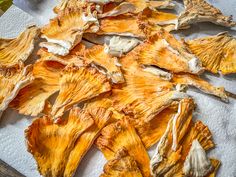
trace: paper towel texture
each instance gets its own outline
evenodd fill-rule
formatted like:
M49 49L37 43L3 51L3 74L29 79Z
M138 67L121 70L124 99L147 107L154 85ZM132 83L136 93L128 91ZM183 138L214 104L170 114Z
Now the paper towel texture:
M236 177L236 100L230 99L230 104L223 103L218 99L208 95L203 94L196 90L192 90L188 93L194 97L198 106L194 117L201 120L208 125L213 134L213 137L216 144L216 148L210 152L209 156L219 159L222 163L221 167L218 174L219 177ZM39 176L35 162L31 155L27 152L24 137L24 130L30 123L32 119L19 115L14 111L8 109L4 114L0 123L0 158L28 177L35 177ZM28 1L19 0L15 0L16 4L21 6L21 8L32 14L34 18L21 10L13 6L0 19L0 37L14 37L25 28L25 26L32 23L45 24L49 18L53 16L51 9L57 2L44 0L37 7L37 0L31 1L30 5ZM80 166L78 167L75 177L96 177L100 175L106 161L101 153L94 147L92 147L81 162ZM213 35L229 29L209 24L197 24L190 30L184 31L178 35L182 37L192 38L209 35ZM236 75L231 75L226 77L222 77L209 74L203 76L216 86L224 86L229 91L236 93ZM210 2L223 11L226 15L234 15L236 18L236 5L235 0L228 0L224 1L216 0L211 0ZM150 157L154 152L155 146L149 151ZM235 31L230 31L231 34L235 35ZM35 5L31 4L35 1Z

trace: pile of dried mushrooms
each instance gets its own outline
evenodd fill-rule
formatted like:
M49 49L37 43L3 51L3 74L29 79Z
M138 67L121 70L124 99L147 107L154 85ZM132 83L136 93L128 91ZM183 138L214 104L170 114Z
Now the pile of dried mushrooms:
M196 106L193 99L186 92L190 85L208 94L214 95L224 101L228 101L228 92L222 87L214 86L199 76L205 71L225 74L236 73L236 39L225 32L212 36L190 40L178 40L169 32L189 28L192 24L200 22L209 22L228 27L232 27L236 25L231 16L225 16L220 10L209 4L204 0L183 0L185 10L178 15L168 12L161 11L161 9L175 9L175 4L170 0L63 0L53 11L58 15L46 25L41 28L30 26L15 39L0 39L0 114L8 107L15 109L21 114L37 117L25 131L28 151L32 154L37 163L39 172L43 176L57 177L62 176L69 177L73 176L83 157L93 144L102 152L107 160L101 177L138 177L163 176L167 177L178 176L209 177L215 176L220 164L219 160L208 157L207 151L215 146L209 128L200 121L193 120L192 115ZM27 65L26 61L37 46L36 42L38 38L42 39L37 50L38 61ZM153 157L149 157L147 150L157 143L156 151Z

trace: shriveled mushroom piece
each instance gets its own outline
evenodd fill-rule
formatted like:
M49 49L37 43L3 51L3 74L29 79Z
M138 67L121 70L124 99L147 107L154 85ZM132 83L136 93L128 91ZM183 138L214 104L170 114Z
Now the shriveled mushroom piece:
M215 96L221 98L222 101L228 102L228 97L226 92L224 88L225 87L216 87L212 85L208 82L202 79L198 76L190 74L174 74L173 79L172 77L172 82L176 84L176 85L180 84L181 85L186 85L193 86L208 94L214 95Z
M64 56L68 54L71 49L72 49L81 41L83 33L93 24L97 24L98 23L96 15L96 11L91 12L91 8L89 5L87 8L87 12L84 12L82 8L70 8L64 9L66 10L61 13L59 13L57 17L51 20L49 24L43 27L41 31L43 35L41 36L47 40L47 42L43 42L39 44L43 47L47 48L49 52L60 55ZM94 31L94 28L90 30Z
M205 152L214 146L211 133L208 128L208 127L198 120L195 124L192 120L192 113L185 114L185 116L181 116L185 107L190 103L187 99L180 101L178 112L169 122L165 132L162 136L157 146L156 151L154 155L151 160L151 166L150 166L153 176L161 176L165 175L169 176L185 174L186 176L189 173L194 176L205 176L210 173L213 169L212 163L210 161L206 156ZM194 158L194 160L191 159Z
M228 27L232 27L236 25L236 23L233 21L232 16L226 16L218 9L212 5L208 3L204 0L184 0L184 3L185 9L179 16L176 28L177 29L183 28L189 25L194 24L200 22L210 22L219 25Z
M111 97L114 103L113 105L118 111L122 111L126 114L130 115L134 115L135 118L140 119L144 121L149 121L164 109L170 105L176 100L180 100L184 98L189 96L185 93L175 90L173 84L167 80L163 80L163 79L151 73L144 71L136 64L130 64L130 59L127 64L125 63L128 58L126 57L121 60L126 60L123 62L121 62L125 80L126 80L126 84L121 88L113 89ZM128 56L134 58L132 54L129 53Z
M137 163L134 158L130 156L125 148L121 148L116 154L114 158L114 159L108 161L105 165L103 169L104 173L99 176L102 177L120 177L124 176L129 177L143 177L142 173L141 173Z
M48 116L41 117L34 120L32 124L25 131L25 136L26 138L28 151L32 154L35 159L37 163L38 169L42 176L50 176L52 177L65 176L64 173L69 157L75 145L76 140L90 127L93 126L94 122L92 117L88 112L82 111L78 108L73 108L70 112L69 116L65 119L61 119L58 123L54 123L52 117Z
M191 53L188 49L182 42L177 40L173 35L164 30L160 30L155 34L149 37L149 39L142 44L138 46L134 52L136 52L138 62L142 65L152 65L157 66L161 68L166 69L175 73L181 72L185 72L194 74L198 74L202 72L203 68L201 64L201 61Z
M111 90L111 86L108 80L103 74L99 73L96 69L89 66L85 66L79 67L72 65L68 65L62 72L60 77L59 88L60 89L59 94L52 108L52 114L55 119L60 116L64 114L63 113L77 104L95 97L103 93L107 92Z
M32 72L32 65L24 66L25 65L21 62L18 62L20 63L15 65L10 68L1 68L0 71L0 115L1 115L3 111L7 108L9 104L17 95L20 90L28 85L33 82L34 78Z
M112 113L112 112L104 108L98 107L97 107L93 109L86 109L87 112L91 115L94 122L94 124L83 133L76 141L73 149L70 153L65 169L64 174L64 176L73 176L79 164L83 157L90 148L92 145L95 139L99 136L100 132L105 125L107 124L111 117Z
M192 52L193 53L201 60L204 67L209 71L213 73L217 73L219 72L223 74L225 74L236 73L236 53L235 49L236 45L236 39L232 36L227 33L228 32L225 32L221 33L217 34L219 35L204 37L186 41L186 44Z
M83 59L86 62L93 65L98 68L97 69L109 77L107 78L111 78L112 82L115 83L123 83L124 81L123 75L120 68L120 64L117 58L107 53L106 54L105 47L100 45L96 45L89 49L85 50Z
M116 154L120 149L125 148L130 156L136 161L141 172L144 177L149 177L150 175L149 162L150 161L147 153L145 148L142 143L139 137L136 133L134 128L129 122L127 118L124 118L120 120L105 127L101 132L101 134L96 141L96 144L98 147L103 153L107 160L110 160L115 158Z
M15 65L18 64L19 61L26 61L32 52L34 48L35 43L40 31L36 26L30 26L17 37L13 39L6 39L0 38L0 67L10 67Z
M44 109L47 105L47 101L49 97L59 90L59 83L60 73L65 66L57 62L53 61L39 61L34 64L33 69L33 75L35 79L34 81L19 91L19 92L14 100L10 103L10 107L19 111L20 114L35 116L36 116L40 113L42 113Z

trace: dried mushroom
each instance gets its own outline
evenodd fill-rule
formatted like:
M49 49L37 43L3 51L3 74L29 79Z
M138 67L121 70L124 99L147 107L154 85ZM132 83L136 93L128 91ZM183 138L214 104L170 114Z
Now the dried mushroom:
M232 36L231 36L226 32L222 32L224 33L219 33L218 35L200 38L192 40L187 41L186 44L193 53L201 60L203 65L207 70L213 72L211 73L216 73L221 72L219 73L225 74L236 73L236 54L235 50L236 44L236 39Z
M98 108L92 109L87 109L88 113L92 116L94 123L91 127L84 132L76 141L73 149L70 153L66 166L64 173L64 176L73 176L81 160L86 153L92 145L94 141L98 136L103 127L107 124L110 118L111 118L112 112L107 110L104 108L96 107Z
M117 58L115 57L113 57L105 52L105 48L104 46L96 45L89 49L85 50L83 59L88 63L93 65L96 67L97 65L97 69L103 73L109 77L107 78L111 78L112 82L115 83L123 83L124 81L123 75L120 68L120 64Z
M178 84L183 85L188 85L193 86L208 94L210 94L218 97L222 99L221 100L228 102L228 97L226 92L224 88L225 87L215 87L208 82L202 79L198 76L190 74L174 74L172 81L174 83L178 85Z
M205 151L215 146L212 140L212 136L210 131L209 131L208 127L199 121L198 120L195 124L192 120L192 114L191 112L187 114L183 112L186 107L192 103L187 100L181 100L179 105L178 112L169 122L165 132L162 136L156 148L156 152L152 158L150 167L153 175L156 176L170 176L177 175L181 176L184 172L184 164L189 153L192 145L194 141L198 141L203 149ZM204 172L197 171L199 174ZM181 116L182 112L185 116ZM198 155L197 158L201 158ZM196 164L199 165L204 165L202 164ZM210 170L207 171L209 174Z
M111 90L111 87L109 82L105 76L97 71L96 69L89 66L79 67L72 65L68 65L62 72L59 84L59 88L60 88L59 94L52 108L52 115L56 118L61 116L64 112L73 107L73 105L77 104L95 97L103 93L107 92Z
M69 116L65 119L61 119L57 124L54 123L52 117L46 116L39 118L35 119L31 125L25 130L25 134L27 142L28 151L32 154L36 161L38 166L38 169L41 175L46 176L56 177L61 176L66 176L64 173L67 164L71 153L75 145L76 140L90 127L95 123L89 113L82 111L78 108L73 108L70 112Z
M42 48L43 47L47 48L49 52L60 55L64 56L68 54L70 50L74 48L82 39L82 36L86 29L87 29L93 24L97 23L96 12L96 11L91 12L91 9L89 5L87 12L85 13L82 8L69 8L64 11L61 13L55 18L51 20L49 24L43 27L41 31L42 33L42 37L46 39L47 41L48 42L43 42L40 44ZM92 31L95 29L91 29Z
M226 16L218 9L212 5L208 3L204 0L184 0L184 2L185 10L179 15L177 24L176 29L184 28L185 27L192 24L200 22L210 22L219 25L228 27L232 27L236 25L235 21L234 23L232 17L233 16Z
M60 73L64 67L64 65L54 61L39 61L34 64L33 69L33 75L36 79L31 83L19 91L19 92L14 100L10 103L10 107L11 107L19 111L20 114L35 116L36 116L44 110L45 106L47 106L47 101L49 97L59 90L59 81Z
M184 72L196 74L202 73L203 69L201 65L201 61L191 53L189 52L188 48L185 47L185 45L176 39L175 39L173 35L164 30L161 30L154 35L149 38L145 43L138 46L140 48L136 48L135 52L136 52L138 62L143 65L152 65L169 70L176 73L180 72Z
M15 65L10 68L1 68L0 71L0 115L1 115L3 111L7 108L9 104L17 95L20 90L28 85L32 82L33 82L34 78L32 74L32 65L24 66L25 65L21 62L18 62L20 63Z
M111 124L110 124L104 128L101 132L101 134L96 141L96 144L98 147L103 153L107 160L110 160L115 158L116 154L116 152L123 148L125 148L126 149L128 154L136 161L141 172L144 177L148 177L150 176L149 163L149 158L145 148L142 143L139 137L136 133L134 128L133 127L129 122L127 118L123 118L123 119Z
M35 43L40 31L36 26L30 26L17 37L13 39L6 39L0 38L0 67L14 67L14 65L18 64L19 61L26 61L32 52L34 48Z
M118 151L117 152L114 158L114 159L108 161L105 165L103 169L104 173L99 176L101 177L124 177L122 176L129 177L143 177L142 173L141 173L137 163L134 158L129 155L126 149L123 148Z

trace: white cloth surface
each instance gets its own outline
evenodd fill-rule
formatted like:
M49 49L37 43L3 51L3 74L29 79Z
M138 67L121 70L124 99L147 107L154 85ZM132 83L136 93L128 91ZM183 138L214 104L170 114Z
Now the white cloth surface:
M208 125L213 134L213 137L217 147L209 153L209 157L217 158L222 162L218 175L220 177L236 177L236 101L230 98L230 103L225 103L214 97L202 93L196 90L190 90L188 93L194 97L198 106L196 111L194 117L201 120ZM0 158L15 168L20 172L28 177L35 177L39 176L35 162L31 155L27 151L24 138L24 130L30 123L32 119L28 117L18 115L14 110L7 109L0 122ZM14 37L28 25L34 23L40 24L41 25L47 23L49 18L53 17L52 9L55 5L57 1L45 0L30 0L26 1L22 0L14 0L14 3L22 9L31 14L32 15L27 14L13 5L0 19L0 37ZM75 177L96 177L100 175L106 161L101 153L94 147L92 147L83 159L76 173ZM209 24L196 24L189 30L184 31L176 36L192 38L209 35L213 35L229 29ZM224 86L229 91L236 93L236 75L232 75L223 77L206 73L204 76L212 83L217 86ZM226 15L234 15L236 18L236 5L235 0L227 0L223 1L217 0L210 0L211 3L222 10ZM153 154L155 147L152 147L149 151L150 157ZM235 35L235 31L230 31L231 34Z

